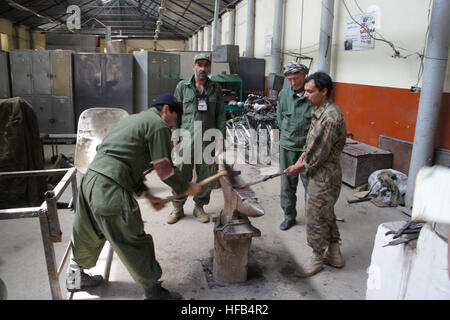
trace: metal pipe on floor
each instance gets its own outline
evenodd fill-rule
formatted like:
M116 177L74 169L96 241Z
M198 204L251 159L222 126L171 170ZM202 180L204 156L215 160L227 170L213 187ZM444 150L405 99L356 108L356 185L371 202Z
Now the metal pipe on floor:
M445 77L450 40L450 30L447 23L450 19L450 1L446 0L434 0L433 3L428 36L427 41L427 47L424 59L424 70L422 82L422 87L417 116L414 140L409 171L407 190L405 200L406 208L412 208L416 176L421 167L432 165L434 146L434 141L442 98L442 94Z

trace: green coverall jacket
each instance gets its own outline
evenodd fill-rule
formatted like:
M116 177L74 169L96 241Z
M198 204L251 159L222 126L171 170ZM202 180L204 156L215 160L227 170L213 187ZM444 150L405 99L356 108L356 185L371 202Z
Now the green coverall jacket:
M171 159L171 151L173 147L171 140L171 130L165 121L161 118L157 109L150 109L124 118L115 125L97 148L97 152L95 157L81 181L72 235L73 245L72 264L84 269L89 269L95 266L104 244L107 239L136 282L144 288L153 286L161 276L162 271L155 257L153 241L151 235L146 234L139 207L134 194L143 190L142 174L148 168L151 161L156 161L164 158ZM173 174L164 181L178 193L186 191L189 185L178 170L174 168Z
M280 171L282 171L297 161L303 151L311 121L311 113L313 108L308 102L303 93L298 95L289 87L281 90L278 97L277 116L280 129ZM285 215L285 219L291 220L295 219L297 215L296 204L297 199L296 195L298 183L298 176L290 177L283 175L281 178L281 185L280 202ZM303 171L299 175L306 191L306 173Z

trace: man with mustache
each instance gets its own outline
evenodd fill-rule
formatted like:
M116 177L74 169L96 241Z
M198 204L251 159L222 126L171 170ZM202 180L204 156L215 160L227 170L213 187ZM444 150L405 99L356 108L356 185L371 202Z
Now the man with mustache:
M321 271L325 264L338 268L344 267L345 263L340 251L340 244L341 240L334 211L334 206L339 196L342 182L342 172L340 164L340 156L346 141L346 125L344 117L338 106L332 101L331 96L333 85L331 77L323 72L317 72L305 78L305 96L310 104L314 106L311 125L306 140L306 149L295 164L287 168L289 176L295 176L305 169L307 174L307 243L313 249L313 253L309 261L296 270L295 275L302 278L311 276Z
M284 74L288 80L291 86L280 91L278 98L277 117L280 128L280 172L295 163L304 150L306 138L311 121L311 113L312 107L308 102L304 94L304 81L309 69L304 65L296 61L292 61L284 66ZM291 176L282 175L281 180L281 187L280 198L281 206L284 212L284 219L279 228L284 231L290 229L296 222L297 211L296 208L297 198L296 194L300 176L306 194L306 174L303 170L299 175Z
M216 82L211 81L208 76L211 70L211 55L208 53L199 53L194 57L193 66L194 75L191 78L180 81L177 86L174 93L175 97L183 104L183 115L181 121L178 119L176 128L180 128L188 131L190 135L190 139L182 138L181 142L178 138L173 138L174 145L183 151L190 150L190 155L183 155L181 162L177 166L187 181L192 181L194 165L196 171L197 181L201 181L211 175L211 164L204 163L203 152L211 142L207 141L203 141L203 134L206 130L215 128L221 132L222 136L219 140L218 144L222 150L214 150L215 156L223 150L223 139L225 136L225 129L226 117L221 86ZM209 203L212 188L210 184L202 188L202 191L193 198L195 205L193 213L201 223L209 222L209 215L204 211L203 207ZM175 223L184 216L184 211L183 207L186 200L186 196L177 200L173 201L174 210L169 214L167 222L171 224ZM198 153L195 157L194 142L195 138L197 144L201 144L202 148L201 163L194 163L194 158L198 161L199 157ZM201 124L201 132L194 131L195 123Z

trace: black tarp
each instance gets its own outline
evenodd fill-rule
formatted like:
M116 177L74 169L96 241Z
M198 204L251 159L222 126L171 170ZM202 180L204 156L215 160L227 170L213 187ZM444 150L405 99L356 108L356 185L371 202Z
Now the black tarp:
M6 99L0 99L0 172L24 171L33 170L40 170L44 169L44 161L37 118L35 112L30 104L22 98L18 97ZM46 190L46 177L27 177L0 179L0 209L17 208L36 206L40 206L44 199L44 194Z

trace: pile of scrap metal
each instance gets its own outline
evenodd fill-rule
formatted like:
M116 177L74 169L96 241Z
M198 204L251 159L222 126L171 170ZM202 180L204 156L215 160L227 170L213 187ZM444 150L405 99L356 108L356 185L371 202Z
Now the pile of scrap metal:
M391 241L382 247L393 246L400 244L409 242L409 241L417 239L422 228L425 222L421 222L410 220L401 227L396 231L392 230L388 231L385 235L394 234L392 242Z

